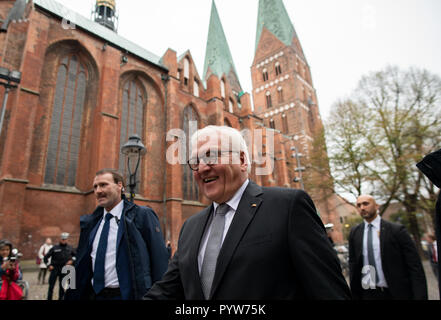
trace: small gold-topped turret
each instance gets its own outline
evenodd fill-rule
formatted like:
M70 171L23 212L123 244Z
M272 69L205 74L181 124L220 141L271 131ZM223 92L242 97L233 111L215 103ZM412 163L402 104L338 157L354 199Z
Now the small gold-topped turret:
M107 7L113 10L114 11L116 10L115 1L116 0L97 0L96 2L96 6L98 7L103 6Z
M116 5L115 0L97 0L96 2L95 9L93 13L95 22L97 22L106 27L114 31L117 29L116 24L117 20L116 13Z

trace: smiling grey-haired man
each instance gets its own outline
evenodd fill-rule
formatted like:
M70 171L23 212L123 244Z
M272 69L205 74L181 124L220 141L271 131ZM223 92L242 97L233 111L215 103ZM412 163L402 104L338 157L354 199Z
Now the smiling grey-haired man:
M182 227L177 249L162 280L156 282L144 299L232 299L350 299L350 292L341 271L338 259L326 236L325 229L310 198L304 191L284 188L271 188L261 187L249 180L250 159L245 141L239 131L229 127L208 126L196 132L192 138L192 152L188 163L192 170L202 194L212 201L211 205L187 220Z

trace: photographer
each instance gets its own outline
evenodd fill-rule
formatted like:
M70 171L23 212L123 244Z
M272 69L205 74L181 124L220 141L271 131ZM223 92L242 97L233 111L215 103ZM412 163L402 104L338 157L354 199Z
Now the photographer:
M22 275L19 266L17 254L14 254L12 248L12 243L7 240L0 240L0 266L1 264L0 273L1 283L0 296L0 300L21 300L23 295L22 289L18 286L16 282L22 278Z

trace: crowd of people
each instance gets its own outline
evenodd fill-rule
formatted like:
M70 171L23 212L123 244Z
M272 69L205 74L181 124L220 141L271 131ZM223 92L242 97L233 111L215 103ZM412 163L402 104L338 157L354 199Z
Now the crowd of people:
M55 282L59 279L59 299L72 300L176 300L313 299L340 300L428 300L426 276L415 244L404 226L384 220L380 217L376 200L370 195L360 195L356 201L356 208L363 219L362 223L352 228L348 240L348 284L342 272L342 264L329 233L330 225L324 226L309 195L303 190L274 187L261 187L249 179L251 165L247 146L239 131L226 126L208 126L197 131L191 138L192 153L188 162L201 193L213 203L186 220L181 229L176 249L173 255L170 242L165 243L157 214L150 208L130 202L124 196L124 178L114 169L103 169L97 172L93 180L93 188L97 203L96 211L81 217L79 242L75 249L67 243L69 234L62 232L59 244L52 246L51 239L47 239L38 252L39 283L45 284L46 269L50 271L47 300L51 300ZM15 284L22 276L17 260L12 260L12 244L3 240L0 244L2 285L0 299L19 298ZM434 272L438 278L438 246L435 235L428 235L427 252ZM62 268L71 265L75 268L75 283L70 285L65 293L62 283Z

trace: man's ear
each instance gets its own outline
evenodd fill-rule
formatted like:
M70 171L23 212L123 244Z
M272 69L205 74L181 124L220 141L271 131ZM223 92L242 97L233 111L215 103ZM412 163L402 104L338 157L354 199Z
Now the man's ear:
M246 157L244 152L242 150L240 153L240 163L241 169L244 169L242 170L247 171L248 165Z

